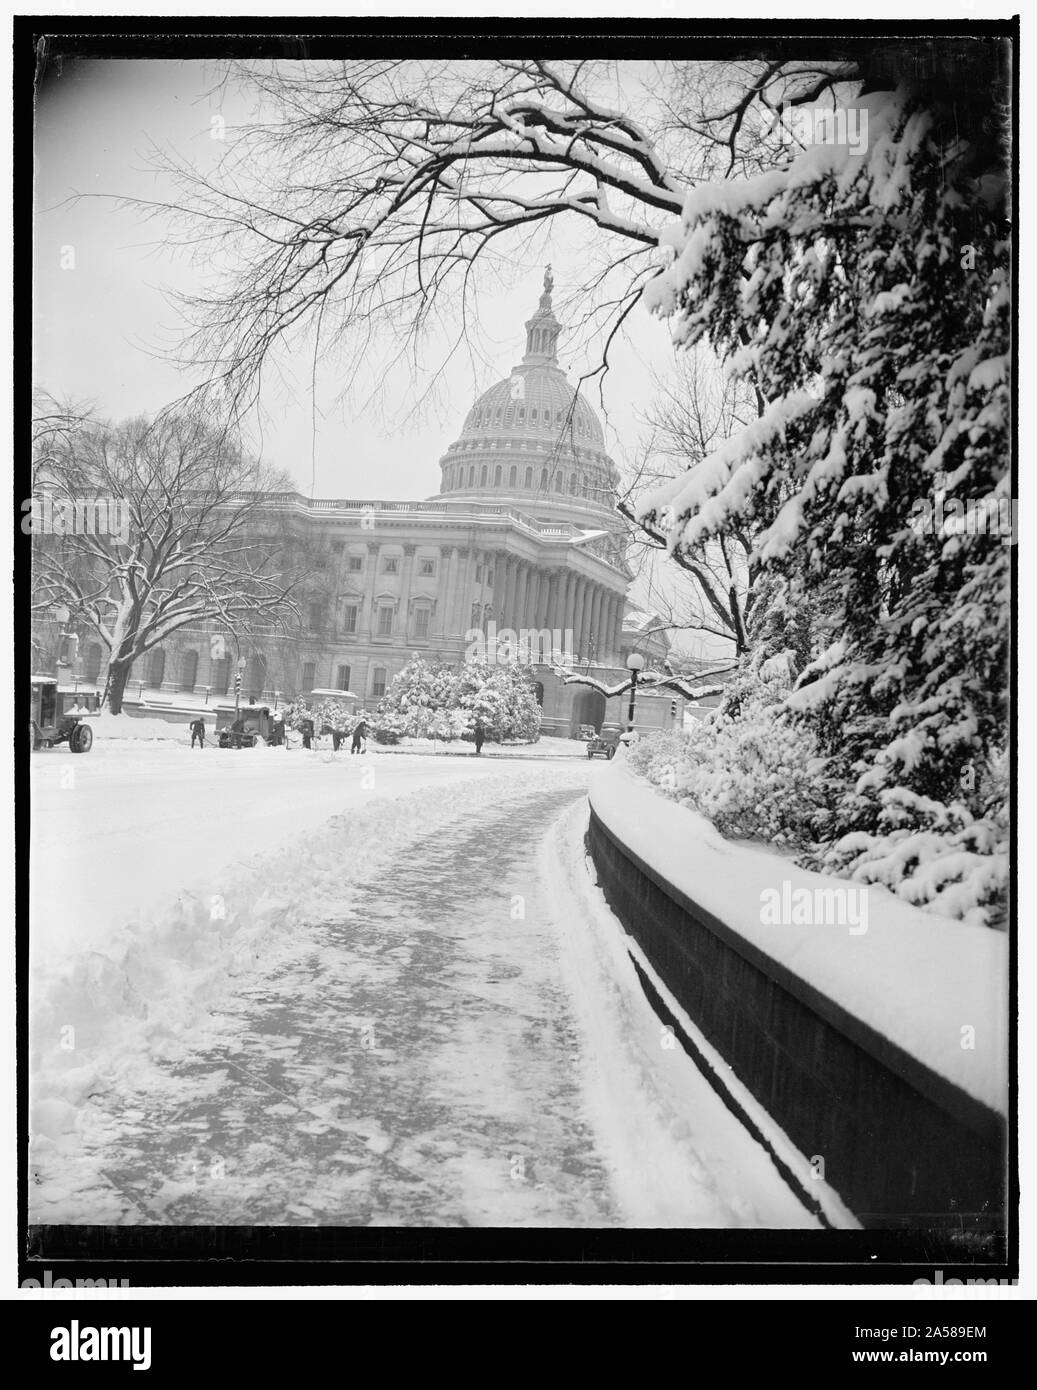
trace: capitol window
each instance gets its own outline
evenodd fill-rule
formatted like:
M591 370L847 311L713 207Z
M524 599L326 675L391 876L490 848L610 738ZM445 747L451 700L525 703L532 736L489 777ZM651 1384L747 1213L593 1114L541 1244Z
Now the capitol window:
M429 635L431 611L428 607L420 607L415 610L415 637L418 639L427 639Z
M392 636L394 607L390 605L380 605L378 615L378 627L377 631L379 636Z
M422 558L419 563L419 575L429 577L434 576L436 571L435 560L431 558Z
M480 474L480 486L485 486L487 481L487 465L483 465Z
M399 570L399 561L398 557L391 556L385 558L383 565L383 573L388 574L397 574Z
M502 469L501 465L497 465L495 470L494 479L494 486L500 486L502 479Z
M531 490L533 485L532 479L533 471L531 467L527 467L525 475L525 483L524 485L526 490Z

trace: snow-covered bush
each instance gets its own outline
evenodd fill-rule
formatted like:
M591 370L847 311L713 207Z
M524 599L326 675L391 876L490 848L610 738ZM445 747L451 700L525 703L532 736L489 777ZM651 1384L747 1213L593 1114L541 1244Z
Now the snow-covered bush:
M628 750L628 766L646 776L667 795L691 806L712 821L722 833L739 838L755 838L801 850L815 843L817 813L819 753L810 732L789 717L775 697L779 680L758 679L754 687L741 690L735 714L720 709L689 731L649 734Z
M362 717L365 721L370 735L376 742L389 745L398 743L400 739L408 734L409 728L407 718L394 709L382 710L380 706L373 716L359 716L354 723L359 723Z
M536 698L534 679L528 668L517 663L495 663L469 661L462 667L459 677L459 705L468 717L468 731L473 730L477 719L481 722L488 738L497 741L535 742L540 738L541 710Z
M458 671L415 655L393 678L370 724L376 738L387 743L405 736L449 741L472 738L477 720L481 722L489 740L537 741L540 734L540 709L535 696L535 685L529 669L516 663L467 662Z
M734 700L691 730L649 734L628 749L628 765L670 797L701 812L725 835L762 840L791 850L802 866L868 884L881 884L913 905L977 925L1002 926L1008 882L1007 760L996 756L983 771L989 811L976 819L962 800L947 803L918 796L906 788L883 788L879 794L881 808L875 832L855 831L833 840L824 838L832 823L838 792L823 775L825 763L811 730L763 685L745 678Z
M355 718L348 705L343 702L328 698L314 705L311 715L317 734L334 733L345 735L351 732Z
M300 733L307 721L312 721L316 730L316 723L314 713L304 697L297 697L284 706L283 711L285 727Z

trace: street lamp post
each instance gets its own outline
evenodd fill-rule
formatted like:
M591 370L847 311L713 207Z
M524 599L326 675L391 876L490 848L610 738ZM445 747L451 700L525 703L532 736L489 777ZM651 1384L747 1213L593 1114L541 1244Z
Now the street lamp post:
M638 675L645 665L645 659L641 654L634 652L628 656L626 664L631 673L631 685L628 718L628 731L632 732L634 728L634 718L635 712L636 690Z

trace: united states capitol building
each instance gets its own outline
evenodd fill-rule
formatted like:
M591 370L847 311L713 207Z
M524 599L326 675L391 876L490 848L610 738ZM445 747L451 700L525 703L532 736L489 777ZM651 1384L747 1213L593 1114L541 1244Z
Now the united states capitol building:
M670 643L652 616L627 599L632 574L626 560L628 534L614 508L619 472L606 450L601 422L589 404L574 391L557 360L561 324L553 312L550 269L538 305L526 325L525 353L508 375L478 397L440 462L439 494L427 501L309 499L297 493L272 494L262 507L267 519L305 542L312 564L311 578L300 598L303 620L299 629L266 637L241 637L236 648L214 641L215 628L184 628L146 656L127 687L126 706L219 703L232 691L238 650L243 664L242 696L278 701L316 689L351 691L362 708L373 709L396 672L415 654L455 665L494 635L514 634L519 657L532 665L546 733L572 735L580 725L624 721L626 700L560 681L556 666L571 666L613 685L623 679L628 653L640 652L648 669L660 667ZM637 725L665 728L681 722L680 698L644 693L638 700ZM87 637L74 653L74 677L86 686L102 680L101 646Z

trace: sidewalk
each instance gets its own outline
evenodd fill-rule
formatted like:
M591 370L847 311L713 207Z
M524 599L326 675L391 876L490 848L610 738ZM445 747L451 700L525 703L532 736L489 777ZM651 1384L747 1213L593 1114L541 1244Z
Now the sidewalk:
M208 1007L206 1025L171 1039L165 1058L126 1070L119 1084L84 1106L71 1165L42 1154L34 1200L45 1221L82 1220L89 1168L104 1185L91 1199L119 1224L547 1225L595 1227L621 1224L609 1176L585 1110L576 1060L579 1039L558 963L557 905L532 870L537 849L550 824L584 792L563 776L545 786L488 784L464 803L432 791L407 843L397 843L389 868L377 862L351 884L342 869L364 855L364 826L345 816L328 836L328 869L309 883L296 871L291 887L298 900L283 929ZM371 805L376 822L392 810Z

